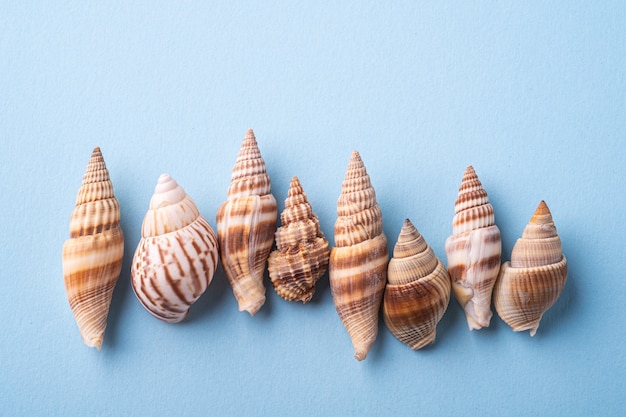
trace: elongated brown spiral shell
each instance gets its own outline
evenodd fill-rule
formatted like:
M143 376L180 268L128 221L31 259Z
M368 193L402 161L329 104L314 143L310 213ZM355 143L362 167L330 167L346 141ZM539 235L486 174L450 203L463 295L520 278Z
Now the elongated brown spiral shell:
M245 136L234 167L226 201L220 207L217 214L217 230L222 264L239 306L239 311L247 311L253 316L265 302L265 287L263 283L263 276L266 262L274 240L277 217L277 203L271 192L270 179L253 132L250 128Z
M287 199L285 201L285 208L281 215L282 226L275 232L277 249L271 253L268 262L269 275L272 283L278 295L287 301L301 301L305 303L311 299L315 291L315 284L327 270L329 261L329 255L328 242L320 229L318 217L314 214L298 178L294 176L291 181Z
M386 281L388 254L387 241L382 229L382 213L364 165L357 151L353 150L342 186L342 190L337 205L338 218L334 226L335 247L331 250L329 272L331 293L337 311L352 340L356 360L364 360L378 335L378 314Z
M458 302L464 309L470 330L489 326L492 315L491 308L491 296L498 274L501 256L501 239L500 232L495 223L493 206L489 202L488 197L472 166L467 166L455 204L455 215L453 221L453 234L446 240L445 247L448 263L448 269L451 279L453 292Z
M521 331L530 330L530 335L534 336L544 313L554 304L560 295L565 285L567 277L567 261L562 252L562 245L552 218L551 212L545 202L541 201L520 239L518 239L512 250L511 261L503 264L494 291L494 304L499 316L515 331Z
M167 174L161 174L142 224L142 237L134 254L131 272L133 290L141 304L155 317L164 321L174 323L182 321L187 315L192 304L205 292L213 277L218 261L217 239L213 230L207 221L199 212L193 200L176 181Z
M451 287L449 275L441 261L437 258L432 249L410 221L406 219L399 235L398 241L395 246L393 256L388 265L388 282L385 290L382 309L384 321L391 332L401 341L414 349L419 349L434 342L436 334L436 326L443 316L449 303Z
M101 348L106 327L106 322L114 288L121 272L124 243L123 234L120 224L120 212L118 200L114 196L113 187L100 148L96 146L91 156L78 193L70 224L70 239L64 243L62 256L65 287L69 303L74 315L84 343L91 347Z

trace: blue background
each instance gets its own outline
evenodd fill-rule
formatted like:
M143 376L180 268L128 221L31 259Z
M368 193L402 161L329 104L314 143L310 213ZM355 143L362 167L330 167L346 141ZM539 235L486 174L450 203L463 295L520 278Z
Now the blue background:
M0 217L0 415L621 415L625 408L626 266L624 262L626 97L626 7L623 2L387 2L231 2L228 6L210 2L54 2L4 1L0 7ZM269 285L267 303L255 317L240 312L221 268L184 323L173 325L157 321L142 308L130 288L130 260L140 237L141 223L159 174L167 171L185 188L214 227L217 208L225 199L231 170L246 130L253 127L272 180L272 189L282 211L291 176L298 175L332 246L337 199L351 150L360 150L383 211L385 232L392 246L405 218L409 217L441 258L451 227L454 202L465 166L472 163L489 194L502 235L504 261L540 200L547 200L569 261L569 278L562 296L544 318L536 336L513 332L495 314L490 329L469 332L461 308L451 299L434 344L416 353L395 339L381 321L378 339L365 362L355 361L350 340L335 311L325 274L310 304L292 304L280 299ZM69 233L69 216L93 146L101 146L121 207L126 242L123 272L115 290L102 351L84 347L65 297L60 250Z

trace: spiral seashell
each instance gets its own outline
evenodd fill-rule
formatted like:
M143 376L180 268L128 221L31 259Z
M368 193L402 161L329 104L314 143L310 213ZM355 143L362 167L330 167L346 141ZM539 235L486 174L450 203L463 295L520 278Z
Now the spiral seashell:
M124 241L120 221L120 212L118 200L114 196L113 187L100 148L96 146L91 156L78 193L70 224L70 239L64 242L62 258L65 286L68 300L84 342L88 346L100 349L102 344L113 291L120 274L122 265Z
M565 285L567 277L567 261L562 252L562 245L552 218L551 212L545 202L541 201L520 239L518 239L512 250L511 261L502 265L494 291L494 304L499 316L515 331L521 331L530 330L530 335L534 336L544 313L554 304L560 295Z
M301 301L305 303L311 299L315 291L315 284L327 270L329 261L329 255L328 242L320 229L318 217L314 214L300 183L298 177L294 176L291 181L287 199L285 201L285 208L281 215L282 226L275 233L277 249L270 254L268 261L268 268L271 281L278 295L288 301Z
M276 229L277 213L276 199L271 195L270 179L253 132L250 128L245 136L234 167L226 201L220 207L217 213L217 230L222 264L239 306L239 311L247 311L253 316L265 302L265 287L263 283L265 264L272 246Z
M180 322L186 317L191 306L205 291L212 280L218 261L218 253L217 240L214 232L207 220L200 214L193 200L176 181L167 174L162 174L159 178L142 225L142 237L136 249L131 268L132 286L136 296L143 306L155 317L161 320L172 323Z
M449 275L441 261L437 258L432 249L410 221L406 219L399 235L398 241L395 246L393 256L389 262L387 275L388 281L384 294L382 310L385 323L394 336L413 349L419 349L434 342L436 334L436 326L443 316L449 303L451 287Z
M455 205L455 212L452 235L446 240L445 247L448 263L448 269L451 279L453 292L460 305L464 308L468 324L470 330L489 326L492 315L490 307L493 288L498 275L501 256L501 239L500 232L494 221L494 210L488 200L488 196L477 176L472 166L468 166L464 174Z
M378 328L378 314L386 282L388 254L387 241L382 229L382 213L365 167L358 152L353 150L337 204L338 218L334 226L335 246L331 251L329 269L330 288L336 309L341 320L348 332L353 344L357 361L365 359L377 336Z

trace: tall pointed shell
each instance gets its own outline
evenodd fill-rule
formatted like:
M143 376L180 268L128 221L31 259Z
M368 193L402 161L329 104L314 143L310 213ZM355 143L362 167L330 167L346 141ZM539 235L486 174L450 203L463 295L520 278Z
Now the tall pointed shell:
M495 224L493 206L489 203L488 196L477 176L472 166L468 166L464 174L455 205L455 212L452 235L446 240L445 247L448 263L448 269L451 279L453 292L460 305L464 308L468 324L470 330L489 326L492 315L490 307L493 288L498 275L501 256L501 238L499 229Z
M199 212L193 200L176 181L167 174L161 174L142 224L142 237L135 251L131 272L133 289L139 301L153 316L164 321L174 323L179 322L187 316L190 307L205 291L211 281L218 262L218 252L216 236L208 222Z
M315 291L315 284L327 270L329 261L329 255L328 242L320 229L318 217L314 214L298 178L294 176L291 181L287 199L285 201L285 208L281 215L282 226L275 233L277 249L271 253L268 262L269 275L272 283L278 295L287 301L301 301L305 303L311 299Z
M530 335L534 336L544 313L554 304L560 295L565 285L567 277L567 261L562 252L561 240L557 233L550 210L543 200L541 201L520 239L518 239L512 250L511 261L502 265L494 293L494 304L499 316L515 331L521 331L530 330Z
M382 309L384 321L392 333L401 341L414 349L419 349L434 342L436 334L436 326L443 316L447 308L451 289L450 278L443 264L436 256L431 248L410 221L406 219L399 235L398 241L395 246L393 257L388 264L388 282L385 290Z
M265 302L265 287L263 283L263 276L267 259L273 243L277 217L277 206L275 198L271 195L270 179L253 132L250 128L245 136L234 167L226 201L222 204L217 213L217 230L222 264L239 306L239 311L247 311L253 316Z
M358 152L353 150L337 204L338 217L334 227L335 247L331 250L329 272L331 293L337 311L352 340L356 359L361 360L365 359L377 336L378 328L378 314L386 281L388 254L387 241L382 229L382 213L366 170Z
M65 287L69 303L74 315L83 340L86 345L100 349L102 344L113 291L120 274L123 258L124 239L120 223L120 213L119 204L114 195L112 183L99 147L96 147L93 151L77 195L76 206L72 213L70 225L70 239L64 243L62 256Z

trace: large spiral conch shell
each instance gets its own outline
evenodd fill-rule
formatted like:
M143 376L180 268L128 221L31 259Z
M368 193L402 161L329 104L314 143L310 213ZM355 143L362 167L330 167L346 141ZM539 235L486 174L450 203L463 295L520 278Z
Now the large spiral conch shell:
M331 250L329 272L331 292L336 309L342 322L346 328L353 343L356 360L364 360L378 335L378 314L386 282L388 254L387 241L382 229L382 213L366 170L358 152L353 151L348 166L337 205L338 218L334 227L335 247Z
M502 265L494 291L494 304L499 316L515 331L521 331L530 330L530 335L534 336L544 313L554 304L560 295L565 285L567 277L567 261L562 252L562 245L555 226L549 209L545 202L541 201L520 239L518 239L512 250L511 261Z
M142 225L142 236L134 255L131 272L133 289L139 301L153 316L164 321L174 323L179 322L186 317L191 305L205 292L211 281L218 262L218 252L216 236L209 223L199 212L194 202L177 182L167 174L162 174L159 178Z
M253 316L265 302L265 288L263 281L265 265L274 240L277 217L277 206L275 198L271 195L270 179L253 132L250 128L245 136L235 163L227 196L227 201L222 204L217 213L217 228L222 264L239 306L239 311L247 311Z
M271 253L268 262L269 275L272 283L278 295L287 301L301 301L305 303L311 299L315 291L315 285L328 268L329 256L328 242L320 229L318 217L314 214L298 178L294 176L291 181L287 199L285 201L285 208L281 215L282 226L275 232L277 249Z
M65 287L69 303L74 315L83 340L86 345L100 349L102 344L113 291L120 274L123 258L124 239L120 224L120 212L118 200L114 196L113 187L100 148L96 147L93 151L77 195L76 206L72 213L70 225L70 239L64 243L62 256Z
M501 256L501 238L499 229L495 224L493 206L489 203L487 194L477 176L472 166L468 166L463 177L455 205L455 212L452 235L446 240L445 247L448 263L448 269L451 279L453 292L460 305L464 308L468 325L470 330L489 326L492 315L490 306L492 293L498 274Z
M432 249L413 225L407 218L400 232L398 240L394 248L393 256L388 265L388 282L385 290L382 309L384 321L392 333L402 342L414 349L419 349L434 342L436 334L436 326L443 316L449 303L451 287L449 275L441 261L437 258Z

